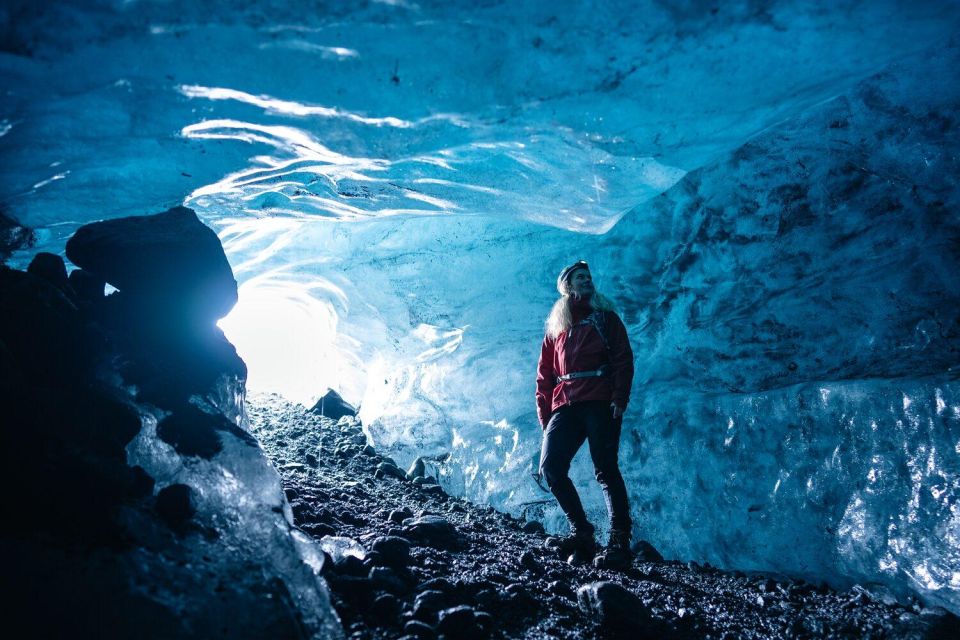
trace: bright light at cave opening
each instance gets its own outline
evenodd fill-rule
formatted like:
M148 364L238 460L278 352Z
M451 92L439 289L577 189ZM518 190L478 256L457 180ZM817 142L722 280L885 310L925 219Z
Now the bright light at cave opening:
M310 406L337 380L340 358L335 345L337 326L337 312L332 304L313 295L309 284L288 281L255 279L240 285L238 302L230 314L218 323L248 367L247 390L255 392L274 392L294 401Z

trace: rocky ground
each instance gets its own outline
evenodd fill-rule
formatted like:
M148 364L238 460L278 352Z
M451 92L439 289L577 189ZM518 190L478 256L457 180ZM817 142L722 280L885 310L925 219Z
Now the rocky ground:
M692 562L655 562L641 556L623 573L571 565L544 548L545 533L538 523L526 522L447 494L427 477L411 478L368 445L359 422L348 417L335 422L270 394L248 399L251 429L279 471L298 527L321 543L329 554L323 570L345 630L350 638L583 638L596 637L673 638L944 638L952 636L958 620L943 610L878 602L862 589L840 592L796 580L722 571Z

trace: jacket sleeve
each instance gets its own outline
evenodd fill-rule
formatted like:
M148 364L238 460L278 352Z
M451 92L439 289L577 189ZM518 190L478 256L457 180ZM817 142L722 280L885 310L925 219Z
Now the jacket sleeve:
M629 401L634 373L633 353L625 327L618 315L610 312L607 327L609 333L610 355L611 359L613 390L612 401L624 410Z
M542 345L538 366L536 391L537 411L541 427L545 429L552 413L552 403L553 389L556 383L556 378L553 366L554 346L554 341L545 335Z

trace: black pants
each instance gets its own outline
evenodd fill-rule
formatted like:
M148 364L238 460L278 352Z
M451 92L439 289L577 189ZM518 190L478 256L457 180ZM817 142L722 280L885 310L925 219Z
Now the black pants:
M612 530L630 532L632 527L625 484L618 467L618 451L622 420L612 418L610 401L586 401L563 406L552 415L545 430L542 445L540 471L569 521L572 528L581 530L591 528L576 489L568 475L571 461L587 439L597 479L604 493Z

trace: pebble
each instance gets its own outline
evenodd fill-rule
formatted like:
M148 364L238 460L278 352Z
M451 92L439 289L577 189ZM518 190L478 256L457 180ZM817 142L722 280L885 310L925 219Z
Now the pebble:
M466 605L462 605L443 610L439 614L439 621L437 625L437 630L446 637L468 639L481 637L482 631L476 622L473 608Z
M425 621L432 621L440 610L444 607L449 604L449 596L441 591L433 590L428 590L418 594L415 599L413 609L413 618Z
M406 537L432 546L445 547L457 546L458 538L456 530L448 520L440 516L434 515L425 515L418 518L411 518L404 520L402 529Z
M391 566L405 566L409 564L411 544L406 538L394 536L382 536L374 539L371 544L371 550L379 554L382 563Z
M375 566L370 569L368 576L374 587L395 595L402 595L410 591L410 586L408 582L402 578L398 572L392 568Z
M383 475L378 477L389 476L402 480L406 480L406 474L395 465L383 460L377 467L376 472Z
M536 521L528 521L522 525L521 530L526 533L531 534L541 535L545 535L545 530L543 526L540 522Z
M413 516L413 511L406 507L401 508L390 512L389 517L388 516L389 521L397 524L401 524L405 520Z
M403 630L405 634L423 640L432 640L436 635L434 628L425 622L418 620L410 620L404 625Z

